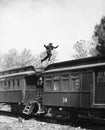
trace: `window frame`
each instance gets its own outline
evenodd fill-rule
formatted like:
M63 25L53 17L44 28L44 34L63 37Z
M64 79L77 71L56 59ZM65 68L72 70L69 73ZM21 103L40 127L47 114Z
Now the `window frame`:
M61 77L61 92L69 92L70 90L70 74L63 74ZM63 86L64 86L63 82L64 80L68 80L68 87L65 91L64 88Z
M77 92L81 90L81 80L80 73L75 73L77 74L71 74L70 77L70 88L71 92ZM77 80L75 79L79 79L79 83L78 81L79 85L75 85L74 87L73 80ZM75 87L78 86L80 87Z
M49 75L48 75L43 78L45 78L44 81L45 85L44 83L44 92L52 92L52 93L55 92L61 92L62 93L63 92L70 92L70 73L62 73L56 74L57 73ZM63 89L62 90L62 86L63 80L68 80L68 89L67 87L66 91ZM52 85L50 90L48 91L47 90L46 88L47 84L46 82L48 81L51 81ZM58 88L60 89L55 90L54 87L54 81L58 81L59 83L59 87Z
M52 84L52 79L45 79L44 92L52 92L52 88L53 82ZM48 89L47 85L47 81L48 83L50 80L51 84L50 89Z
M61 86L60 88L61 84L60 79L53 79L53 88L52 86L53 90L51 91L56 92L61 92ZM55 88L59 88L56 90L55 89L54 83L57 82L58 82L59 86ZM59 89L59 90L58 91L58 89Z

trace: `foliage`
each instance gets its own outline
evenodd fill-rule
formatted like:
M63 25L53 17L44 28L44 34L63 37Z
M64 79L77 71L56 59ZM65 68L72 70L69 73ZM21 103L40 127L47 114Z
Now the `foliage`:
M100 23L95 25L94 30L94 34L93 32L92 39L94 41L89 42L91 41L86 41L82 40L78 41L75 45L74 43L73 49L74 48L76 52L76 54L72 56L75 58L82 58L90 56L96 56L100 55L101 56L105 56L105 16L103 16L100 21Z
M37 68L41 67L45 67L49 64L55 62L57 54L56 52L53 52L53 54L50 62L47 61L47 60L42 63L41 64L41 60L46 54L46 52L42 52L38 55L37 56L33 56L30 50L24 49L20 54L16 49L12 49L8 51L9 52L3 55L0 55L0 61L1 59L0 66L0 70L4 70L12 68L22 67L26 66L31 65L35 66Z
M18 54L17 50L13 49L12 49L10 50L9 51L9 52L3 55L2 56L2 62L1 63L2 69L10 68L18 66L17 65L17 64L19 57L18 59Z
M80 58L83 58L95 55L96 54L95 51L95 45L96 45L93 41L89 41L79 40L81 41L77 41L74 45L73 47L75 51L75 55L74 53L73 57L78 59Z
M18 61L19 66L24 67L24 66L33 65L34 63L34 61L35 59L30 50L24 49L19 56L19 61L18 59L19 63Z
M96 48L97 52L97 56L98 55L104 56L103 55L105 56L105 17L104 15L101 19L99 24L96 24L95 29L93 36L93 37L97 44Z

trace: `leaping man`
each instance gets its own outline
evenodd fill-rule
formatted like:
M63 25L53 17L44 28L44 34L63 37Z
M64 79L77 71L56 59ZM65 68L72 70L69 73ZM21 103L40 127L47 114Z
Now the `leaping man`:
M52 43L47 44L49 45L44 45L44 46L46 49L47 56L42 59L41 62L41 63L46 60L48 59L48 61L50 61L52 54L51 50L52 51L54 49L58 48L58 44L55 48Z

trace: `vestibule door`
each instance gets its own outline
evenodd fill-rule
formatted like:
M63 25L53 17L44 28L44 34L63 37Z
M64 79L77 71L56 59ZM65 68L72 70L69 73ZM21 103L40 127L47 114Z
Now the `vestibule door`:
M94 93L94 103L97 104L105 104L105 72L102 68L102 70L97 70L95 73L95 80Z

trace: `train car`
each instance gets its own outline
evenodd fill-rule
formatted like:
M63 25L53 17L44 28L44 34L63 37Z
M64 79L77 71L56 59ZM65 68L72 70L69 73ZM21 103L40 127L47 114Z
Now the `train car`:
M39 103L41 103L42 99L43 88L42 81L42 76L40 75L43 70L44 69L36 69L32 66L28 66L24 67L13 69L8 70L0 72L0 103L2 103L9 104L11 107L11 111L14 112L27 114L31 114L32 112L36 113L38 111L39 107Z
M48 65L43 73L44 81L44 83L43 104L46 108L52 115L53 116L73 118L77 118L77 116L85 116L91 118L105 118L105 69L105 57L90 57L88 58L80 59L68 61L60 62Z

